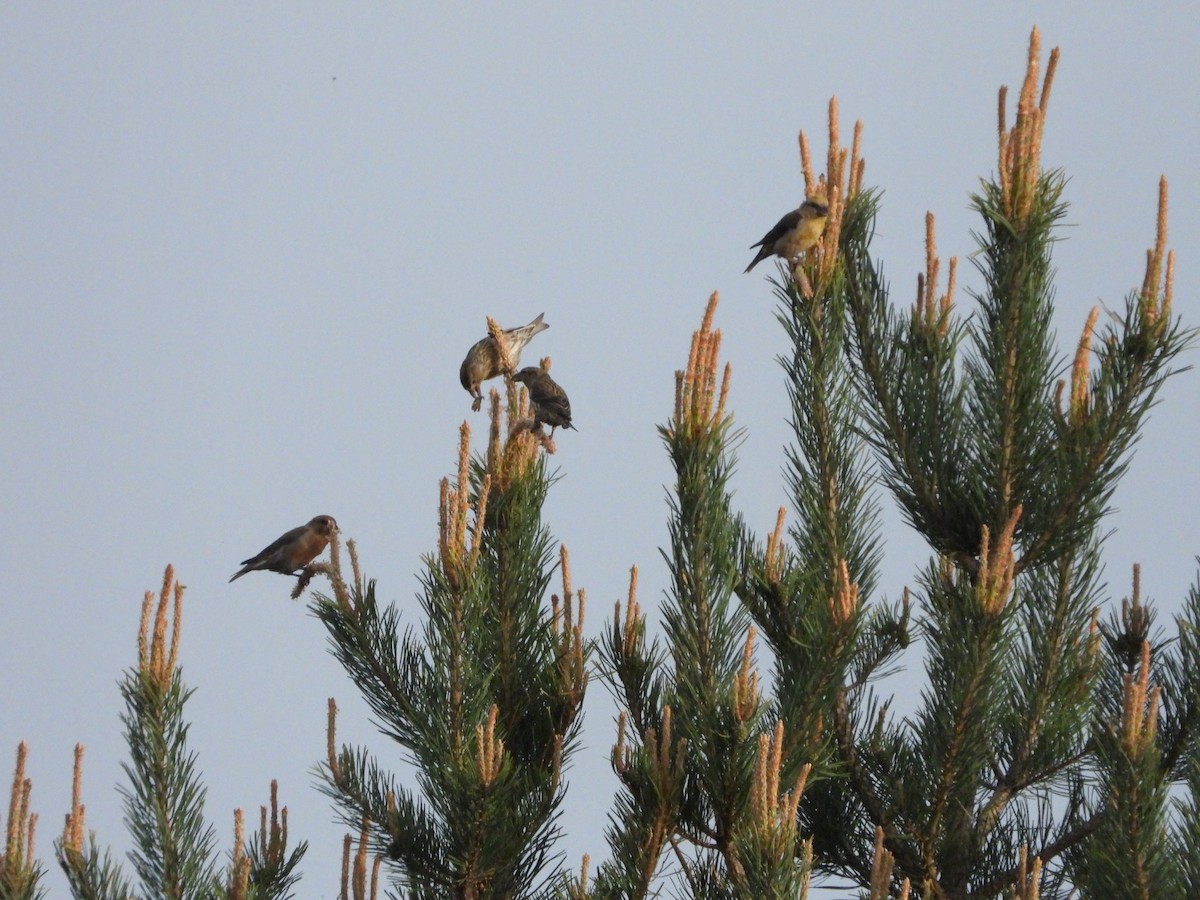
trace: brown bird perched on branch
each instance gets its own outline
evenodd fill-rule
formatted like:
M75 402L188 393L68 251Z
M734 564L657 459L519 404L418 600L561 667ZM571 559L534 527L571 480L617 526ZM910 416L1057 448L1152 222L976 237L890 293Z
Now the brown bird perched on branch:
M556 427L576 430L571 422L571 414L570 403L566 393L550 376L547 372L538 367L526 367L513 376L513 380L525 384L529 391L531 405L536 427L544 423L551 425L551 438Z
M243 561L243 568L230 578L230 582L251 571L260 570L289 575L306 566L326 548L332 535L338 530L335 519L327 515L319 515L310 520L307 524L288 531L253 557Z
M782 257L790 263L801 253L808 250L820 240L825 228L828 212L828 205L813 199L807 199L800 207L784 215L774 227L758 242L750 248L760 247L756 256L743 272L748 273L762 260L772 255Z
M502 374L504 370L496 340L490 333L471 347L460 367L460 383L475 398L471 408L477 412L482 405L483 397L480 387L481 383ZM532 337L549 327L543 320L544 312L527 325L503 331L513 371L519 364L521 352Z

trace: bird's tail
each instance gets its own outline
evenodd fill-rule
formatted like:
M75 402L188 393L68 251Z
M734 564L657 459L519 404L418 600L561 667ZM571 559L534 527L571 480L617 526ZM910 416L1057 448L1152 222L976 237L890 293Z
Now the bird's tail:
M513 358L514 368L519 360L519 354L532 338L549 327L544 321L544 312L527 325L512 330L506 333L508 338L510 354Z
M749 273L757 264L771 254L767 247L763 247L748 266L745 269L743 274Z

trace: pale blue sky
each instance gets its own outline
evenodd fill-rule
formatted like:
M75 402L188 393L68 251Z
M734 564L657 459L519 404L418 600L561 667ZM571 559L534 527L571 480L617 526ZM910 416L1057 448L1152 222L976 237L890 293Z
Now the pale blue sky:
M574 579L590 596L588 634L596 635L637 562L652 621L663 589L667 464L654 428L670 414L673 379L710 291L721 291L722 355L735 365L731 407L745 434L737 483L740 509L767 530L782 499L785 381L775 358L786 346L763 270L743 277L751 244L801 197L796 131L804 127L823 153L827 99L838 94L846 139L856 118L865 120L866 182L884 190L876 244L899 303L910 304L923 260L923 214L935 211L943 257L971 252L968 194L994 169L996 88L1019 85L1031 26L1064 52L1051 102L1043 161L1069 172L1070 227L1056 251L1060 330L1069 353L1091 305L1116 305L1141 279L1160 173L1171 179L1171 245L1177 249L1176 309L1194 326L1200 253L1198 24L1191 4L1159 4L1135 14L1112 4L908 4L601 5L299 4L6 4L0 11L0 288L6 326L0 336L0 491L4 642L0 666L0 767L10 767L18 740L28 740L42 859L69 804L72 745L85 743L88 826L120 853L128 847L115 785L122 780L117 677L133 663L140 598L172 561L187 587L181 657L191 699L192 741L209 787L208 814L228 846L234 806L256 810L277 777L294 836L311 840L300 896L335 897L342 835L309 772L323 752L326 696L342 705L341 740L380 745L316 622L288 598L289 580L260 573L227 585L239 561L314 514L331 513L360 546L365 568L414 624L420 555L435 548L437 480L452 472L459 422L486 431L457 380L457 365L489 315L515 326L544 311L551 328L529 346L527 362L550 353L581 431L560 435L546 521L571 551ZM1195 574L1200 382L1190 373L1169 383L1115 504L1107 572L1120 598L1135 560L1166 621ZM583 750L573 759L564 851L605 858L602 827L615 783L608 766L612 711L601 683L592 682ZM882 591L896 597L925 555L893 514Z

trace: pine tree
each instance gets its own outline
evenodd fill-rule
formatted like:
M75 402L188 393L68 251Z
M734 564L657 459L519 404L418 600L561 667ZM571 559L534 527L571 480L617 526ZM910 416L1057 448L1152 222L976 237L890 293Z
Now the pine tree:
M192 691L183 683L178 662L183 586L175 581L173 567L167 566L159 596L149 591L145 593L137 642L138 662L119 683L126 710L122 716L131 759L123 765L129 784L122 788L126 822L135 845L129 854L137 879L127 877L109 850L101 850L93 832L85 838L85 814L81 789L84 747L76 745L72 805L61 836L55 842L56 855L74 897L89 900L125 900L132 897L217 900L285 900L300 877L296 869L308 846L303 842L288 854L286 807L280 817L276 783L271 783L270 820L265 805L261 811L261 829L248 841L244 840L242 810L235 810L234 844L227 865L218 860L215 829L204 821L205 788L196 771L196 755L186 746L189 727L183 712ZM24 777L25 744L19 748L8 822L8 848L0 863L0 898L30 900L46 896L38 883L45 873L32 856L36 817L29 812L30 781Z
M673 856L680 890L697 898L802 896L807 872L849 880L875 897L977 898L1001 896L1193 897L1197 864L1195 771L1200 713L1197 588L1189 596L1173 642L1156 629L1136 582L1119 615L1103 618L1102 525L1142 424L1179 354L1195 337L1171 317L1173 255L1166 252L1166 184L1160 186L1158 238L1142 283L1100 335L1093 310L1068 366L1051 334L1054 230L1065 214L1064 174L1040 167L1041 138L1058 51L1053 52L1039 93L1039 39L1035 30L1014 126L1007 128L1001 89L998 174L973 199L983 223L976 262L983 282L973 315L963 318L954 305L955 262L941 295L932 216L927 220L927 267L911 312L896 311L870 245L879 194L862 188L861 125L849 151L839 145L837 102L831 104L828 171L814 179L806 138L800 137L807 195L829 203L823 240L775 280L781 322L793 347L782 361L790 394L794 441L787 456L789 498L797 519L785 536L783 509L773 533L761 541L732 509L730 485L737 435L727 408L728 366L719 388L714 296L677 385L675 415L662 433L676 473L668 551L673 585L663 615L665 641L646 642L647 622L633 597L601 639L603 669L624 709L613 762L624 786L610 821L611 860L599 868L588 897L647 897ZM897 604L877 598L878 529L874 473L934 555ZM902 720L890 714L883 674L913 657L912 637L923 638L926 683L916 712ZM759 634L773 666L766 695L751 663Z
M351 543L352 581L343 579L336 545L328 571L334 596L317 596L311 609L328 630L331 649L369 705L383 733L418 768L419 794L402 787L395 773L361 747L335 747L334 702L330 701L329 750L319 776L349 825L368 838L374 852L387 860L406 896L480 898L547 896L563 876L550 852L560 832L557 820L564 792L563 768L577 744L580 711L588 679L582 625L585 595L573 592L566 548L557 553L563 591L544 606L556 558L550 533L541 520L541 507L551 483L538 434L524 427L505 434L498 395L493 391L487 458L471 461L468 425L462 427L456 481L442 480L437 553L426 557L421 600L423 630L401 633L397 608L378 605L375 582L364 581ZM515 423L528 416L527 398L510 391L510 418Z

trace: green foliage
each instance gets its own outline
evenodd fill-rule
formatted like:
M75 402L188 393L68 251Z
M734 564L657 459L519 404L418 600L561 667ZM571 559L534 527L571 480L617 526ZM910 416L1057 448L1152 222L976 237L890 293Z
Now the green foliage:
M793 431L786 476L796 523L760 541L732 509L733 431L722 401L713 413L717 365L711 304L677 388L675 417L662 431L675 469L667 560L673 583L663 610L664 642L646 644L644 619L635 604L605 632L600 649L606 676L625 712L613 762L624 787L609 821L613 861L599 867L594 896L647 896L673 853L680 883L694 896L796 896L808 871L850 878L874 897L907 890L920 897L985 897L1040 890L1042 897L1182 896L1194 865L1194 796L1187 793L1198 745L1197 602L1190 600L1174 645L1152 630L1153 615L1134 593L1120 621L1097 628L1097 612L1108 600L1101 577L1102 523L1147 414L1194 334L1170 317L1170 263L1160 238L1141 289L1128 295L1124 314L1097 332L1092 315L1069 364L1052 335L1055 230L1065 214L1064 175L1039 168L1047 82L1039 105L1034 52L1015 126L1002 134L1002 169L974 200L982 225L975 260L983 281L969 318L956 314L952 285L940 296L932 220L928 223L927 266L913 310L899 313L869 248L880 195L843 176L844 152L831 142L829 230L822 245L780 268L775 286L790 351L784 355ZM879 554L875 473L934 555L898 604L875 598ZM786 852L752 862L769 843L763 798L778 795L804 764L812 767ZM921 649L926 680L914 713L897 721L878 679ZM752 637L738 666L738 637L752 627L765 638L773 667L769 697L749 691ZM763 767L762 743L778 733L776 768ZM1186 790L1172 820L1171 786Z
M379 608L374 583L356 579L348 586L333 567L334 597L317 597L311 609L328 630L331 649L371 707L380 728L416 769L419 791L406 790L386 763L360 747L342 747L320 770L323 786L351 827L368 829L374 851L383 855L407 897L513 897L545 893L565 876L549 853L560 832L558 817L564 790L562 767L577 743L579 711L587 682L584 647L574 605L583 601L572 594L563 551L564 591L545 607L555 556L552 539L539 514L551 481L532 433L515 433L502 445L497 424L486 459L469 463L465 431L456 485L443 484L439 552L427 557L421 599L423 629L403 631L395 607Z
M150 671L130 670L120 688L127 710L122 716L131 759L123 765L130 785L119 789L125 800L126 822L135 844L130 857L144 890L152 895L175 898L202 897L210 893L217 878L212 863L216 840L215 830L204 821L203 809L206 791L196 774L196 755L187 749L188 726L183 717L183 707L192 692L184 688L177 669L165 686Z
M46 894L39 885L46 872L34 855L34 841L38 816L30 810L30 798L32 791L32 781L26 777L25 766L28 748L22 741L18 746L16 764L10 794L3 850L0 854L0 897L18 900L38 900Z
M133 885L125 877L107 849L100 850L93 835L89 840L86 850L67 846L60 842L55 844L60 864L67 877L73 897L83 900L120 900L135 896Z
M76 791L63 835L55 843L57 857L75 897L90 900L124 900L134 896L206 900L285 900L298 877L295 870L307 847L302 842L289 856L285 831L279 827L273 783L271 832L256 835L247 848L235 847L229 866L222 868L217 859L215 829L204 820L205 788L196 771L196 755L188 749L185 707L192 691L184 685L176 657L183 586L174 582L174 570L168 566L154 617L154 594L146 593L138 645L138 665L127 672L119 686L126 706L122 718L131 759L122 765L130 782L119 789L125 803L126 823L135 844L129 855L136 874L136 883L128 879L107 849L101 850L92 834L84 844L84 814L78 791L83 747L76 748ZM167 610L174 599L173 626Z

